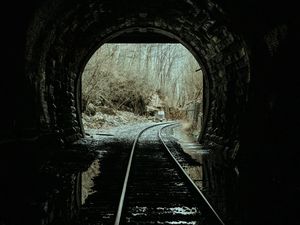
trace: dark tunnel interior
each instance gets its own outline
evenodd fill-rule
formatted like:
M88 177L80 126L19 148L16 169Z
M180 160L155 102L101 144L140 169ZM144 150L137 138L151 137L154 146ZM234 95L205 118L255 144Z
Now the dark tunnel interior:
M111 0L32 0L18 3L10 1L4 8L9 14L1 14L2 30L2 69L0 93L1 99L0 153L1 201L0 225L34 224L72 224L80 209L80 173L88 167L96 156L84 145L74 145L74 141L85 138L82 125L80 108L81 94L80 89L81 75L85 65L97 48L105 43L181 43L193 54L205 70L204 109L204 122L198 142L210 151L208 162L211 173L207 193L222 215L227 224L246 225L260 224L279 225L299 224L298 218L300 195L300 155L298 148L300 95L298 90L300 83L297 53L300 49L300 22L297 8L292 1L278 2L273 1L195 0L131 1Z

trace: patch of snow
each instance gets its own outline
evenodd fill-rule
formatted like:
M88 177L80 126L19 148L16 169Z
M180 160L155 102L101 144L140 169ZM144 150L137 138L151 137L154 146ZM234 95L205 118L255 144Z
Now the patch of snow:
M161 211L165 212L170 211L170 213L174 214L189 215L194 215L198 213L197 207L193 207L189 208L191 207L181 206L183 207L167 207L169 208L163 207L157 207L158 212L159 211Z
M82 173L82 200L81 198L82 204L84 204L87 197L95 192L92 188L94 187L94 183L93 178L99 175L100 173L100 168L99 161L98 159L94 161L88 169L88 170Z
M164 222L157 221L157 224L182 224L195 225L199 223L196 221L162 221Z
M128 124L132 124L144 122L149 122L150 119L147 118L142 116L137 115L131 112L125 111L115 111L115 115L106 114L99 111L98 110L94 116L89 116L84 113L82 113L82 119L85 129L99 129L103 130Z

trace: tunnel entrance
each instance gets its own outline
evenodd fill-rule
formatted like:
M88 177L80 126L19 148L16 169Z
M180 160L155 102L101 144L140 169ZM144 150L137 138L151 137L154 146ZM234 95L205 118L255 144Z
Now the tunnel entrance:
M231 31L208 11L196 4L195 5L182 1L171 5L173 10L168 10L168 14L164 14L164 5L157 2L152 3L145 8L138 3L129 5L101 3L79 4L74 8L63 8L70 13L63 13L57 9L62 6L51 5L41 9L45 12L50 11L57 12L56 16L60 18L61 23L53 24L53 20L40 21L38 17L32 21L28 34L28 41L26 54L27 64L26 70L30 81L39 83L35 88L38 105L36 109L39 116L39 126L46 132L54 132L60 139L60 143L70 143L82 137L84 133L81 121L81 75L87 62L91 56L100 46L117 38L115 42L159 42L180 43L186 47L202 65L200 66L204 72L204 102L203 114L205 115L199 141L207 145L213 142L223 146L228 145L230 149L234 149L238 141L238 122L239 112L243 111L247 96L247 85L250 79L249 63L247 49L243 39ZM51 35L45 35L47 31Z
M135 122L145 122L154 121L159 122L177 120L184 120L189 133L198 136L203 123L203 74L200 65L194 57L183 45L176 43L126 43L121 44L112 43L102 45L93 55L85 67L82 77L82 108L81 108L85 130L94 128L99 129L109 128Z
M179 43L186 47L193 55L201 66L203 73L203 118L198 142L207 149L207 167L209 168L207 176L207 192L216 205L224 215L229 211L233 211L236 207L230 204L230 198L233 194L233 188L236 177L234 160L239 149L239 126L242 113L245 109L248 95L248 84L250 80L250 68L247 47L242 37L236 34L231 28L224 24L217 7L211 5L207 8L191 1L171 1L167 11L165 2L151 1L146 4L136 1L134 5L117 2L102 2L92 0L88 3L79 0L77 4L71 5L67 0L60 3L46 4L41 7L32 19L27 33L26 54L26 73L33 88L36 103L35 112L37 116L35 122L41 131L54 138L63 150L75 142L85 138L85 133L81 118L85 105L82 101L82 74L88 61L99 47L107 43L115 43L144 42Z

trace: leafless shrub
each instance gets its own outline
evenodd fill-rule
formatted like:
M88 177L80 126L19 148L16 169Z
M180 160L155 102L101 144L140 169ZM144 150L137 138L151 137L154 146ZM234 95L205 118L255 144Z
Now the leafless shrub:
M116 110L127 110L142 115L146 113L146 107L154 93L158 94L163 102L163 106L167 114L170 119L178 119L184 117L182 109L189 101L202 101L202 71L196 72L199 67L199 65L191 54L181 44L131 44L127 45L123 44L105 44L97 51L87 64L83 74L82 85L83 112L90 103L98 107L106 106Z

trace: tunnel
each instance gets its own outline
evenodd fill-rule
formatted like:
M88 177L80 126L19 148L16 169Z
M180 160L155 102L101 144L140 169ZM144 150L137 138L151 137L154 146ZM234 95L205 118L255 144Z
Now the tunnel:
M96 50L105 43L182 43L194 56L204 70L204 122L199 134L198 142L210 151L207 160L209 178L207 194L228 224L297 224L298 203L300 199L299 170L299 158L297 138L299 123L299 95L297 91L299 82L297 57L293 56L299 49L299 21L294 5L288 1L283 4L267 1L210 1L179 0L149 1L59 0L22 2L17 6L10 2L6 8L11 13L8 18L2 15L3 29L6 33L3 37L4 57L3 66L7 71L2 74L1 91L2 102L1 119L1 172L4 201L0 218L1 224L71 224L80 210L80 173L90 165L94 156L84 144L74 146L74 142L85 139L81 116L81 78L85 65Z

